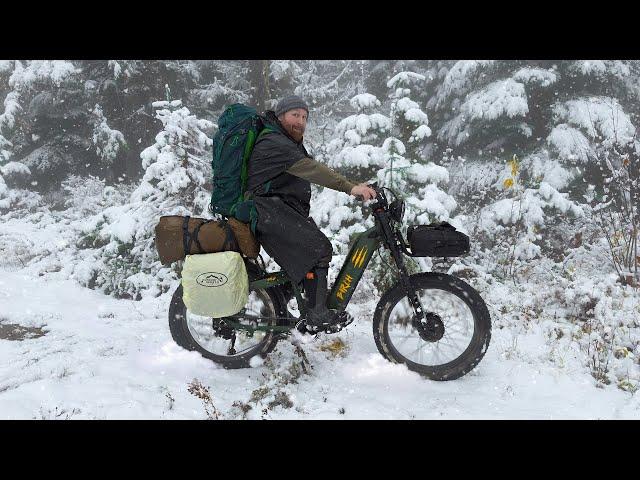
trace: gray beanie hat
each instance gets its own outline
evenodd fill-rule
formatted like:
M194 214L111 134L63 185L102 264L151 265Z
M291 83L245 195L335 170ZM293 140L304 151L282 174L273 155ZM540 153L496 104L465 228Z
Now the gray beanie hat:
M275 115L279 116L293 109L300 108L305 109L309 114L309 109L306 103L300 97L293 95L281 99L277 105L275 111Z

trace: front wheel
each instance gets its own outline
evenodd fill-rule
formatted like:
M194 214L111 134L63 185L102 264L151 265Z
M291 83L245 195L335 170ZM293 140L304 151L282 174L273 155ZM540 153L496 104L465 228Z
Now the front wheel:
M422 322L414 322L415 313L402 284L397 284L383 295L375 311L373 326L374 339L379 352L389 361L406 364L409 369L433 380L451 380L459 378L470 371L481 361L489 345L491 333L491 319L485 303L476 290L460 279L444 274L429 272L409 276L411 283L415 289L425 314Z

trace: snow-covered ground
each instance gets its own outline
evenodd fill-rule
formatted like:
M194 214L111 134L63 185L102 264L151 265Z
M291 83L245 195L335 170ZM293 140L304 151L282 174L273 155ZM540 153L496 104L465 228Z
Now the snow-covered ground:
M308 365L289 341L281 341L263 364L240 370L225 370L196 353L181 349L172 341L167 324L167 311L171 292L137 301L119 300L81 286L73 280L34 275L25 269L4 267L0 272L0 322L3 334L19 325L39 335L15 335L21 339L0 339L0 419L201 419L206 417L264 419L605 419L640 418L640 396L609 385L599 389L574 344L551 342L545 328L535 325L527 329L512 329L494 321L493 337L488 352L478 367L466 376L451 382L429 381L399 365L388 363L377 351L372 335L370 317L375 301L350 307L357 320L340 334L319 336L315 341L302 346ZM188 392L191 384L208 388L211 399L209 403Z

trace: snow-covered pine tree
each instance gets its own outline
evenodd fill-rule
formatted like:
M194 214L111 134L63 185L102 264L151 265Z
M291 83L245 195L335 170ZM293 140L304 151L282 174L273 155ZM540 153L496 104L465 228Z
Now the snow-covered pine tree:
M390 118L375 111L382 105L374 95L363 93L351 98L350 105L355 113L340 121L336 126L334 139L327 145L325 157L319 155L318 160L324 160L328 165L341 173L353 182L366 182L375 180L377 172L382 165L378 148L390 128ZM331 264L330 278L335 278L348 252L349 246L354 234L361 232L373 225L373 220L367 215L363 215L362 204L347 194L323 188L315 189L311 204L311 215L332 243L334 255ZM361 283L359 291L372 292L365 287L372 284L369 274Z
M448 174L445 168L424 160L421 155L427 137L431 134L427 116L416 102L411 99L412 89L425 79L422 75L411 72L400 72L387 81L389 91L389 116L376 112L383 106L376 97L368 93L357 95L351 99L351 105L358 113L350 116L340 122L336 130L337 137L329 146L329 153L334 155L328 163L351 179L370 182L377 181L379 186L391 188L406 202L407 208L405 219L406 224L426 224L436 220L449 220L456 223L450 216L456 205L455 200L437 186L448 182ZM359 203L345 196L324 190L315 202L321 203L316 220L341 232L339 237L333 236L335 250L346 254L347 248L346 242L353 234L373 225L373 220L368 216L363 217ZM388 287L393 280L392 273L382 258L374 258L372 271L376 286L380 289ZM418 266L408 261L414 271Z
M13 113L16 106L11 97L7 96L4 101L4 108L2 114L0 114L0 209L6 209L10 207L9 190L4 177L7 174L6 167L12 155L12 143L4 137L9 135L13 125ZM14 68L12 61L0 61L0 85L4 85ZM6 94L4 87L0 92Z
M154 244L154 229L161 215L179 215L206 216L209 201L211 175L210 158L212 142L211 137L216 126L209 121L196 118L179 100L153 102L157 117L165 127L156 137L155 143L141 152L142 164L145 172L140 184L133 192L128 204L108 208L91 219L87 226L85 238L96 239L103 244L96 252L96 259L102 264L96 265L90 284L118 297L140 299L146 290L152 295L157 295L167 290L176 274L160 264Z
M59 182L69 170L87 163L86 148L90 145L77 133L86 128L83 109L79 106L83 99L77 93L81 87L80 70L71 61L35 61L17 62L9 81L18 114L14 116L15 126L11 136L11 141L14 146L14 160L23 163L31 172L30 187L41 192L51 187L59 187Z
M110 127L100 105L96 105L92 112L92 118L94 125L92 139L97 154L101 160L102 166L109 167L113 164L121 150L129 148L123 134L119 131Z
M0 117L0 209L7 209L16 204L22 203L26 196L29 200L27 203L34 204L39 200L37 196L29 195L27 191L10 190L10 186L13 181L25 180L31 173L28 167L20 162L12 161L16 151L20 151L20 141L24 136L24 130L23 109L20 103L21 95L25 88L22 78L24 71L21 61L1 61L0 66L0 80L3 85L2 91L7 94L4 98L4 109Z
M566 161L579 150L585 151L585 138L575 130L585 129L586 103L591 103L591 110L600 118L605 108L612 112L619 103L617 98L628 98L634 95L633 83L629 81L630 62L614 61L475 61L431 62L427 74L429 78L438 77L423 94L429 98L426 111L434 124L438 125L435 137L429 147L435 155L454 159L458 156L476 159L487 166L482 173L483 178L494 183L503 172L504 163L515 153L521 158L521 169L524 176L535 176L534 172L546 171L545 180L562 189L578 172L566 168L574 166ZM469 182L477 182L475 176L460 174L455 193L463 192Z
M584 174L585 165L581 165L600 135L613 135L614 130L625 134L629 132L627 120L616 113L620 104L616 99L630 97L629 62L613 61L462 61L430 64L429 77L436 77L426 111L438 126L435 140L429 147L435 154L443 156L452 176L452 192L471 216L487 218L500 209L503 201L509 201L515 191L531 199L525 202L541 214L535 215L540 247L559 259L573 233L567 226L573 215L557 215L557 213L577 213L578 209L550 199L566 197L560 191L570 192L569 200L580 201L585 188L576 188ZM518 156L518 184L522 190L512 190L505 186L512 175L508 162L514 154ZM589 127L586 120L591 115L595 120L596 128ZM529 243L534 239L529 226L520 230L527 230ZM488 238L495 222L489 222L486 232ZM533 253L536 249L522 247L521 251ZM607 115L614 118L608 123L602 119ZM483 214L478 210L488 208ZM611 128L618 121L617 128Z
M251 86L248 80L249 61L235 61L207 60L194 62L197 73L197 80L195 85L189 90L187 100L191 111L200 118L214 119L218 118L228 104L239 103L248 104L250 100L250 90Z
M450 216L457 205L454 199L437 185L448 184L449 176L446 168L425 159L423 153L427 138L431 136L427 114L421 109L419 104L411 98L424 81L425 77L414 72L400 72L387 81L387 87L391 90L390 99L391 136L385 139L381 149L384 167L376 173L381 186L389 187L405 199L407 208L405 218L408 223L419 224L427 224L437 220L453 221Z
M165 97L165 85L169 85L175 97L182 99L192 112L196 111L199 118L202 110L190 108L192 106L206 108L206 102L193 100L190 94L199 85L200 75L196 62L189 60L102 60L78 62L84 83L82 95L85 111L89 114L86 123L91 127L84 133L91 146L91 151L96 153L94 173L103 177L111 184L125 182L135 184L140 180L144 172L140 162L140 152L152 142L161 124L155 116L151 104L153 100ZM111 145L121 145L116 151L111 149L111 155L105 156L106 151L96 143L96 129L102 132L97 135L98 143L106 132L116 143L111 140ZM117 132L122 133L122 139L116 140ZM100 107L101 115L96 112L96 105ZM104 130L105 124L109 131Z

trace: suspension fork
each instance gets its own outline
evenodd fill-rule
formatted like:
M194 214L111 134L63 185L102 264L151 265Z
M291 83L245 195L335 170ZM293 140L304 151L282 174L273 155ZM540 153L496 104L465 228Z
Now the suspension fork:
M400 281L407 293L407 296L414 310L415 314L412 320L412 325L419 330L419 326L424 318L424 310L416 291L410 281L410 277L401 254L400 243L394 230L391 228L389 214L386 210L379 212L374 212L374 216L377 218L381 231L383 240L387 247L390 251L393 258L400 273Z

